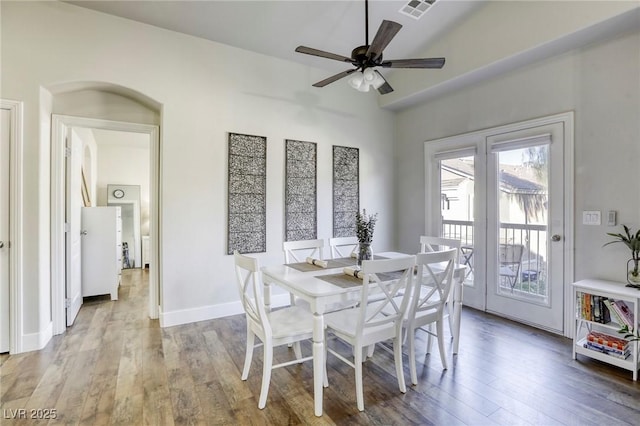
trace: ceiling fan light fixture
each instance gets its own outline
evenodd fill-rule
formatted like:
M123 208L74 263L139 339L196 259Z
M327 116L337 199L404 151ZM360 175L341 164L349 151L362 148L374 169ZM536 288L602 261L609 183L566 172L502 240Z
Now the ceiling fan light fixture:
M380 88L380 87L386 83L385 79L381 77L378 73L375 73L375 78L373 82L371 84L376 90Z
M370 87L370 84L363 82L357 89L358 91L363 92L368 92Z
M363 73L358 71L354 73L352 77L348 80L349 85L353 88L357 90L361 90L360 89L364 84L364 77Z
M378 76L372 68L366 68L363 72L363 77L365 82L369 84L371 84L375 81Z

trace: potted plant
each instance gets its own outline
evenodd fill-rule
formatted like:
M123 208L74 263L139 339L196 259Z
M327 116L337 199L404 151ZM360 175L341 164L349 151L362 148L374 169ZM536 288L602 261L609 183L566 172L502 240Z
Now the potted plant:
M639 265L640 261L640 230L634 233L625 225L623 225L624 233L608 233L606 234L616 239L607 243L604 246L615 243L624 243L631 251L631 257L627 264L627 276L628 286L638 288L640 288L640 269Z
M356 211L356 233L359 244L358 252L357 265L361 266L363 260L367 260L372 259L372 252L371 245L375 226L377 219L377 213L372 215L367 216L365 208L361 213Z

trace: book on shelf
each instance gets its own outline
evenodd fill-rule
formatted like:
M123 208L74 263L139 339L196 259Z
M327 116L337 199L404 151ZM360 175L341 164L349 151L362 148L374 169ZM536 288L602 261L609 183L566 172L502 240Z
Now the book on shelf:
M612 303L613 308L620 316L623 322L620 324L627 325L630 330L633 330L634 326L634 315L626 303L622 300L617 300Z
M595 343L612 348L620 350L628 349L629 345L629 341L623 338L609 335L604 333L594 331L590 331L586 337L587 341Z
M617 323L621 325L625 324L622 317L620 315L616 309L614 309L613 304L613 300L605 300L604 302L606 307L608 308L608 312L612 315L612 319Z
M631 353L629 349L623 351L606 346L602 345L589 341L585 341L582 347L592 350L603 353L610 356L621 359L627 359Z
M578 293L576 303L576 313L580 318L591 321L605 324L611 321L611 316L608 308L606 304L608 298L602 296L592 295L588 293Z

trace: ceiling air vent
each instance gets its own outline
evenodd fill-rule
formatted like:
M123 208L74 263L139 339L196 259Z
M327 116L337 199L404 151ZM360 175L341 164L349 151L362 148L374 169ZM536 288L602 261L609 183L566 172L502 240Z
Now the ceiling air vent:
M421 17L436 0L411 0L400 9L400 13L404 14L417 20Z

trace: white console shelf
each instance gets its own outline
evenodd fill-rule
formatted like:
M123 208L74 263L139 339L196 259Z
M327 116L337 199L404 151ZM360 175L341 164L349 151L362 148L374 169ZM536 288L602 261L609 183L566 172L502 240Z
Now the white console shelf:
M632 371L634 381L638 380L638 371L640 367L640 342L634 342L630 343L631 353L625 360L587 348L583 346L587 334L591 331L599 331L613 336L622 337L617 331L622 327L615 320L614 313L611 314L611 321L607 323L601 323L584 319L578 311L578 298L581 293L605 297L611 300L623 300L634 314L633 331L638 331L640 295L640 290L628 287L622 283L593 279L586 279L573 283L573 311L576 319L573 340L573 359L577 359L578 354L623 368Z

